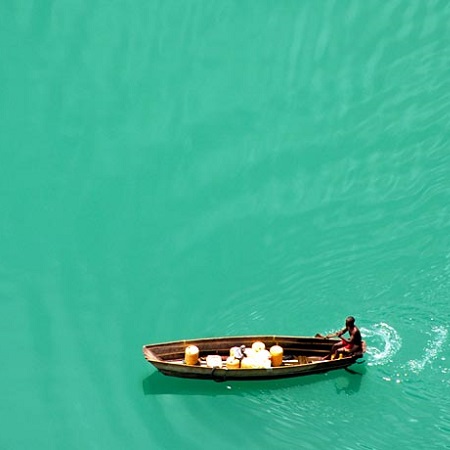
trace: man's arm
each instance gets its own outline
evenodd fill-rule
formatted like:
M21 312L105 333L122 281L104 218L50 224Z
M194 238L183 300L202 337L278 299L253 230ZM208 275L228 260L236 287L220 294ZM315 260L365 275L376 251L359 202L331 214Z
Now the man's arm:
M345 328L343 329L338 331L334 333L326 335L325 338L336 337L334 336L340 337L348 330Z
M342 338L342 336L347 330L347 328L344 328L340 330L336 333L336 337L337 336L341 338Z
M333 337L340 337L348 330L345 328L343 329L338 331L330 334L328 334L324 336L318 333L314 336L317 337L323 338L327 339ZM342 339L344 339L343 337Z

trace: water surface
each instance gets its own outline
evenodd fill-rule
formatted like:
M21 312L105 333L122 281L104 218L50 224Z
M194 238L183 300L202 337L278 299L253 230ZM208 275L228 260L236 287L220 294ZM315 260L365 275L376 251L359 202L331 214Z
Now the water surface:
M4 2L0 7L1 82L0 183L0 290L4 344L1 449L139 449L210 448L331 449L450 448L449 391L450 193L449 112L450 8L446 1L375 1L189 2L157 1L117 2ZM220 383L164 378L142 359L141 348L144 343L218 335L326 333L340 328L348 314L354 315L369 345L365 364L357 367L358 375L343 371L297 379L266 382Z

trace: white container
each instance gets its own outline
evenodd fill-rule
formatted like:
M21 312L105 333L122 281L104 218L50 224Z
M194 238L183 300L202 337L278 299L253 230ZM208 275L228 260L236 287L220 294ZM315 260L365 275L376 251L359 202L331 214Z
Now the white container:
M206 358L206 363L208 367L213 368L221 368L222 366L222 359L220 355L208 355Z
M252 344L252 349L254 352L258 352L264 350L265 348L265 344L263 342L257 341Z

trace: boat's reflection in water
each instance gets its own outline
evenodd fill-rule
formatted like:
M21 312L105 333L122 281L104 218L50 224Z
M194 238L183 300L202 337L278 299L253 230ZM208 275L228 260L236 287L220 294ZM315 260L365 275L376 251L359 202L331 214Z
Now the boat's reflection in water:
M365 364L357 364L345 369L322 374L304 376L291 378L259 381L232 381L217 382L210 380L185 379L174 377L166 376L157 371L145 378L142 383L144 395L183 395L206 396L220 396L231 395L244 396L263 391L305 387L313 384L334 381L337 393L351 395L359 391L366 369Z

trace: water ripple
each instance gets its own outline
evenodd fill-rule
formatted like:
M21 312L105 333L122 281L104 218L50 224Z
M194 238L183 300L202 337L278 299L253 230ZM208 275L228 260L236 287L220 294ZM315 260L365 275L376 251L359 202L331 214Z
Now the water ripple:
M393 358L400 349L402 345L402 340L395 329L386 323L380 322L382 323L375 324L368 328L366 327L361 327L361 332L366 340L370 342L367 346L367 353L369 360L368 364L373 366L384 365L393 361Z
M442 349L447 339L448 329L442 326L433 326L428 334L431 336L424 349L423 350L424 357L422 358L408 361L408 366L413 372L417 374L423 371L427 365L430 365L433 361L437 359L438 355L442 352Z

